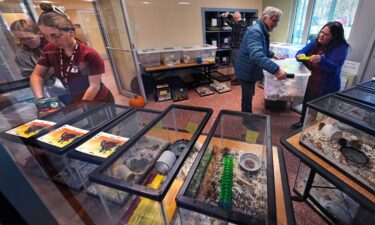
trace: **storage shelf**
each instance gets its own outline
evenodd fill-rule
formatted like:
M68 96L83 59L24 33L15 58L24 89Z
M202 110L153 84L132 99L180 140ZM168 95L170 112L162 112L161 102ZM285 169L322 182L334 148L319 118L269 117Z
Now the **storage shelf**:
M229 39L232 29L227 30L222 28L229 28L225 24L224 17L221 16L222 13L240 11L241 15L246 21L248 25L252 25L254 21L258 20L258 10L254 9L247 9L225 8L201 8L202 21L203 39L203 43L206 44L206 43L211 44L215 42L219 47L223 43L227 43L228 40L224 41L224 39ZM229 61L231 65L231 57L230 52L231 48L218 48L216 54L216 62L220 68L226 67L228 65L221 65L221 61ZM212 19L216 19L216 24L211 24Z
M219 30L215 31L211 30L207 30L206 33L219 33L217 32L221 33L219 32L229 33L227 32L231 33L233 31L231 30Z
M230 48L222 48L224 49L220 48L216 50L218 51L216 52L225 51L229 51L232 49Z

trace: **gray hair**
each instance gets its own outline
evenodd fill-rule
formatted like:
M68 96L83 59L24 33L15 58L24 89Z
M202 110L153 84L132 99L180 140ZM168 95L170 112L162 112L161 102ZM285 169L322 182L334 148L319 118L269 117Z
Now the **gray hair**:
M267 6L262 13L262 19L270 18L274 17L278 19L280 19L282 15L282 10L279 9L275 7L269 6Z

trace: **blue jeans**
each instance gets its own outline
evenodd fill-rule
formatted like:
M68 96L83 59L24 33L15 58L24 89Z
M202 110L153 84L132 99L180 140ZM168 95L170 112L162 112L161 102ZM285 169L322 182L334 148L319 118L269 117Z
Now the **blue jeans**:
M240 80L241 87L242 91L241 108L241 111L244 112L252 113L252 102L253 96L255 92L255 87L256 81L248 81Z

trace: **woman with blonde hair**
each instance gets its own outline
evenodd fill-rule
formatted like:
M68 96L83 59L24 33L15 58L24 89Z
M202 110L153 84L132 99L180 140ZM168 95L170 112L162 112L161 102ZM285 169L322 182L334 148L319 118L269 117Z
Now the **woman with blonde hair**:
M37 99L44 97L42 89L43 85L43 79L49 68L53 68L56 76L70 92L70 98L69 103L77 102L83 100L92 100L106 102L114 102L113 96L107 87L101 81L101 76L105 71L104 62L98 53L94 49L75 39L75 27L67 15L56 7L42 2L41 8L44 12L40 16L38 21L39 29L48 41L48 43L44 48L40 58L31 76L31 84L34 94Z
M10 27L13 36L17 41L19 47L16 51L16 60L15 60L21 71L21 75L24 77L30 77L30 76L36 65L40 55L43 47L48 43L42 36L40 32L37 24L30 20L21 19L13 22Z
M47 42L41 33L39 29L37 24L30 20L21 19L13 22L10 27L13 36L16 40L18 45L16 52L16 56L15 61L19 68L23 77L28 78L30 77L33 71L36 66L43 49ZM56 78L53 76L54 70L50 69L46 74L43 80L45 94L50 97L67 94L66 90L60 82L56 81Z

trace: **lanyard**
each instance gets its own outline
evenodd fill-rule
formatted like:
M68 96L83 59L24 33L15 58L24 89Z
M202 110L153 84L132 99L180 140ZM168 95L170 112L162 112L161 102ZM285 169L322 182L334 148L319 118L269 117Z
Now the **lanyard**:
M73 69L73 63L76 56L77 51L79 47L78 43L76 43L74 49L74 50L70 58L69 65L64 74L63 65L63 49L60 49L60 70L61 76L63 80L63 84L66 88L68 85L68 76ZM76 72L78 72L77 70Z

